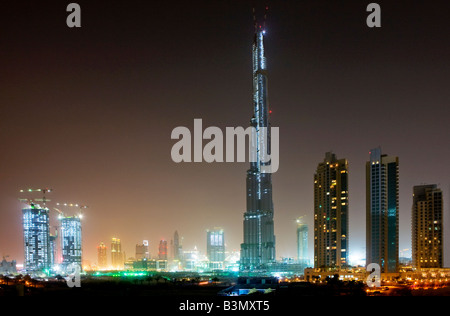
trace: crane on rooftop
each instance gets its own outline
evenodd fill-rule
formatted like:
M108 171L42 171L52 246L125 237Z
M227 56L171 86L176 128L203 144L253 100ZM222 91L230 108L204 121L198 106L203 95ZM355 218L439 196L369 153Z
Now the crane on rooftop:
M56 203L56 204L58 208L55 208L55 210L59 212L61 216L65 217L64 216L64 213L59 209L62 208L70 208L74 207L79 209L79 211L78 215L76 215L77 217L82 218L83 214L83 209L87 209L88 207L89 206L79 204L77 203Z
M46 207L46 201L52 201L46 198L46 193L49 193L53 191L53 189L45 188L42 189L29 189L23 190L25 189L20 190L21 193L25 193L26 192L30 193L35 192L41 192L42 194L42 199L34 199L35 202L42 202L44 207ZM24 203L32 203L33 200L31 199L18 199L22 201L27 200L29 200L28 201Z

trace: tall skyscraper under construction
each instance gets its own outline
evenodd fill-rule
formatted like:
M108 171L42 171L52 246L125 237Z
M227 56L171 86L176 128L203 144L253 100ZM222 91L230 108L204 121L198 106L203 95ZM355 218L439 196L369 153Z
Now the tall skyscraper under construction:
M72 216L70 217L60 217L61 227L60 231L61 237L62 266L65 268L72 269L72 265L77 265L81 270L82 258L82 241L81 216Z
M24 267L28 273L47 272L52 268L52 260L53 256L52 251L50 236L49 209L45 207L41 207L38 205L30 204L29 207L22 210L23 219L24 253Z
M251 162L250 168L247 172L246 184L247 198L247 210L244 215L243 243L241 245L241 251L240 270L245 271L264 270L267 265L275 261L275 246L274 223L273 218L274 210L272 196L272 181L271 174L262 170L271 165L267 158L270 154L270 135L264 135L264 131L270 129L269 116L270 112L269 107L267 87L267 76L266 59L264 51L265 25L265 15L263 23L259 23L255 15L255 30L253 46L253 116L251 119L251 126L256 133L253 137L256 141L255 145L258 156L256 160ZM261 140L266 139L266 142Z

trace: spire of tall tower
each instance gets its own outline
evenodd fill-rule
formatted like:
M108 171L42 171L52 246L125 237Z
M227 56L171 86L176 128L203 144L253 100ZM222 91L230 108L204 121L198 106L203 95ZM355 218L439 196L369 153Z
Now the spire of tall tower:
M265 31L267 17L269 9L269 7L270 6L266 5L264 10L264 14L262 18L258 18L256 14L256 9L257 8L253 7L253 18L255 30L255 33L257 33L258 29L263 29L261 30Z

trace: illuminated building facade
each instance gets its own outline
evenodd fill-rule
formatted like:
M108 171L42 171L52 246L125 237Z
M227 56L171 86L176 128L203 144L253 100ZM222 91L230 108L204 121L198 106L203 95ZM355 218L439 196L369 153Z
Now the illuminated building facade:
M27 273L40 272L47 271L52 268L52 250L50 238L49 212L49 208L43 208L32 203L29 207L22 210L24 246L24 267Z
M340 268L348 265L349 251L348 229L349 225L348 220L349 201L348 190L348 163L346 159L340 159L339 161L334 153L326 153L324 161L318 165L317 170L314 176L314 264L315 268Z
M158 259L161 260L167 260L168 258L168 248L167 241L165 240L160 240L158 252Z
M60 222L61 226L60 231L61 244L62 266L66 268L75 264L81 268L82 258L82 237L81 218L78 216L71 217L60 217Z
M121 240L117 238L112 238L111 245L111 263L113 268L119 270L124 268L125 259L125 255L122 251L121 244Z
M57 244L58 236L57 234L54 235L50 234L50 245L51 259L50 259L52 268L55 265L60 263L60 261L58 257L58 248Z
M177 231L176 230L174 234L173 247L173 259L178 261L181 260L182 254L182 244L181 246L179 235Z
M297 238L297 259L299 263L307 265L309 264L308 247L308 225L302 221L300 217L298 220L297 218L297 229L296 234Z
M207 231L207 255L209 262L209 269L223 269L224 265L225 257L225 244L224 233L223 229L219 228L215 228Z
M150 258L149 251L149 244L148 240L144 240L142 244L137 244L136 247L136 252L135 257L136 255L136 261L140 261L147 260Z
M381 148L377 148L370 151L370 160L366 164L366 265L373 263L379 264L382 273L394 273L398 272L399 266L399 167L399 161L398 157L382 155Z
M98 258L98 268L101 269L106 269L107 267L107 248L106 246L102 241L98 247L97 246Z
M444 247L443 230L443 198L442 191L435 185L422 185L418 186L414 186L413 191L412 222L412 250L413 266L418 269L431 268L442 268L444 259L443 252Z
M13 260L10 262L7 261L5 257L4 257L2 261L0 261L0 274L3 275L16 274L17 272L16 262L17 261Z
M251 162L250 168L247 172L246 185L247 209L244 215L243 232L243 242L241 246L240 270L245 271L265 270L268 264L275 262L276 257L275 248L274 221L273 222L274 210L272 196L272 178L270 172L264 172L265 169L270 168L271 163L267 158L270 154L270 135L264 135L264 130L268 131L270 127L269 118L270 111L269 110L267 86L267 75L266 58L264 52L264 45L265 29L264 25L258 25L255 17L255 33L253 45L253 114L251 121L251 126L256 132L255 138L256 142L257 161Z

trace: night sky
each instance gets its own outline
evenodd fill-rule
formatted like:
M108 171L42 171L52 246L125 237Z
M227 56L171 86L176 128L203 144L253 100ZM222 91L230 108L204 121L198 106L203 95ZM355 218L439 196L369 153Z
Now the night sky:
M134 257L135 245L145 239L150 241L151 256L156 255L159 239L171 240L176 229L183 238L183 250L190 250L195 246L206 252L206 228L224 227L227 250L238 250L242 241L243 215L246 207L245 178L249 163L173 163L170 153L175 141L170 136L174 127L185 126L192 130L194 118L202 118L204 126L247 127L252 114L252 86L251 47L253 38L252 1L76 1L81 7L81 28L68 28L66 7L71 1L3 1L0 6L0 256L8 255L22 264L23 256L20 197L40 197L20 195L19 189L49 187L55 190L47 196L54 202L70 202L88 205L83 222L84 259L97 263L97 245L103 241L109 248L111 237L121 238L127 257ZM411 213L413 184L437 183L444 192L446 264L450 264L450 216L448 211L450 186L450 136L449 132L450 98L450 9L448 1L375 1L382 7L382 28L370 29L366 24L368 1L283 0L270 2L266 41L272 126L280 127L280 169L273 176L277 257L296 257L295 219L304 214L309 225L311 258L313 251L313 174L328 150L350 161L350 259L365 257L365 165L371 148L381 146L384 154L400 156L400 249L411 249ZM401 252L400 256L410 256L410 250Z

